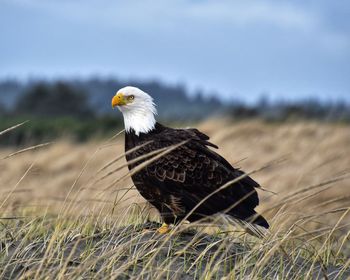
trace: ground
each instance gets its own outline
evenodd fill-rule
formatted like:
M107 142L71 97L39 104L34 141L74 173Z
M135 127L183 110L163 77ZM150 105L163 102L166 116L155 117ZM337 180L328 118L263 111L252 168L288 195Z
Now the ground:
M268 218L272 230L259 238L244 233L221 219L214 224L195 225L168 235L157 235L154 225L148 221L159 221L157 212L149 207L133 188L125 166L122 135L102 142L92 141L85 144L75 144L65 140L59 140L49 146L15 155L0 161L1 211L0 277L54 278L105 277L117 276L121 278L136 277L145 279L182 278L204 277L218 279L226 274L226 279L241 278L278 277L292 279L322 278L327 274L329 279L347 277L350 264L349 216L350 127L342 124L325 124L309 122L283 123L266 123L255 121L234 123L222 119L206 121L195 126L211 137L212 142L221 148L217 151L234 165L239 166L261 184L265 190L259 191L261 205L256 209ZM0 155L4 157L14 152L15 148L1 148ZM152 230L144 230L151 225Z

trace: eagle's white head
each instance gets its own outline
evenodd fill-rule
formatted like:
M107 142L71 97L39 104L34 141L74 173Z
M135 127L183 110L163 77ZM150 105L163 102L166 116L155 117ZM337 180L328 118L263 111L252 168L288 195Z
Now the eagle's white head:
M124 119L124 123L126 132L131 132L129 131L134 130L135 134L138 135L141 133L147 133L155 127L156 121L154 116L157 114L157 111L152 97L143 91L138 88L130 86L119 89L116 94L112 99L112 108L118 107L118 109L122 112Z

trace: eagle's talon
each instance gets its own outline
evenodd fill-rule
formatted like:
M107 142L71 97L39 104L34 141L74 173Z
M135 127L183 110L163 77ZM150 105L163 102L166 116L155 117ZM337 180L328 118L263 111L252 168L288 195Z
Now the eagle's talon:
M166 234L166 233L170 232L171 229L170 228L168 224L165 223L164 222L160 228L158 228L157 232L161 234Z

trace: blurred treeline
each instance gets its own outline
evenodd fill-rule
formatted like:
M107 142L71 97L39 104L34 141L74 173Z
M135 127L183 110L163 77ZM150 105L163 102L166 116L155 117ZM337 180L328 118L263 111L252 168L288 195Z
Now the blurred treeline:
M122 117L112 110L110 102L112 97L118 89L126 85L138 86L147 92L151 93L156 102L160 120L171 122L187 122L196 121L216 115L230 117L236 120L259 118L268 121L285 121L307 119L322 121L345 122L350 122L350 105L343 102L330 103L322 102L314 99L295 102L271 102L264 96L257 103L248 105L240 100L222 102L219 93L210 95L199 91L190 96L184 86L180 85L170 86L158 81L145 82L135 81L124 82L113 79L95 79L85 80L35 81L24 83L13 80L0 81L0 131L25 120L31 120L27 124L0 139L0 144L13 144L18 145L29 142L49 141L63 135L68 136L77 141L83 141L92 137L111 135L122 129Z
M5 99L3 94L2 99L3 103L0 107L1 112L0 131L23 121L29 120L29 122L6 135L0 139L0 144L10 144L20 145L24 143L42 141L50 141L62 136L66 136L78 141L83 141L93 136L97 137L100 135L110 134L114 131L121 128L121 119L117 117L113 117L109 115L98 114L88 99L88 95L82 90L64 82L57 82L51 83L43 82L39 82L22 89L24 90L12 94L11 99Z

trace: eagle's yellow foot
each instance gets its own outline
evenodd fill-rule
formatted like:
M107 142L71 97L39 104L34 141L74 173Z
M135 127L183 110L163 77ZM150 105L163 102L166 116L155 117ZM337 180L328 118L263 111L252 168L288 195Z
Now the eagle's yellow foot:
M168 224L165 223L164 222L160 228L159 227L157 231L159 231L157 232L161 234L165 234L169 232L170 232L171 229L170 228Z

